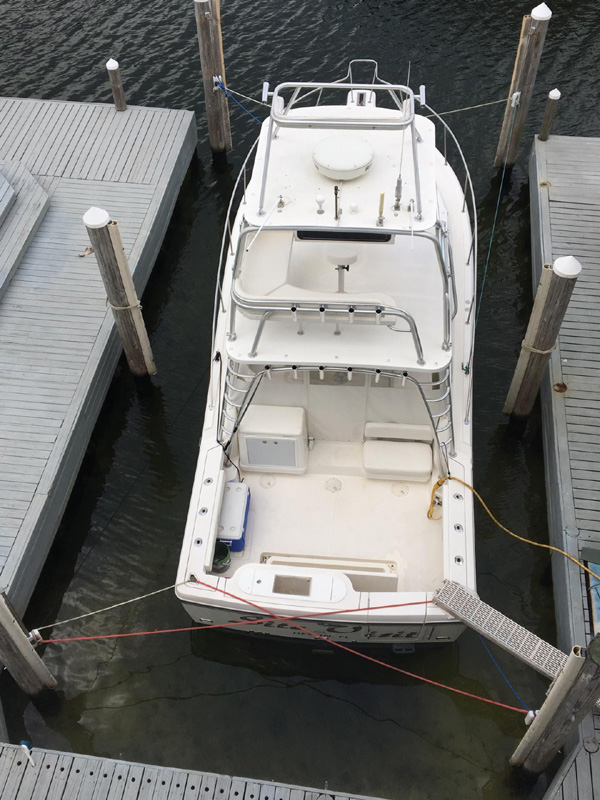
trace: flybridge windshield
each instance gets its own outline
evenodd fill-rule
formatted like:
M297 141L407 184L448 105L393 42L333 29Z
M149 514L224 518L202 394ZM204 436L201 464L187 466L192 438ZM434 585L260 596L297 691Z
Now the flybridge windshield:
M320 240L335 241L358 242L390 242L392 238L391 234L371 232L354 232L323 230L306 230L302 231L297 231L297 238L301 240L316 241Z

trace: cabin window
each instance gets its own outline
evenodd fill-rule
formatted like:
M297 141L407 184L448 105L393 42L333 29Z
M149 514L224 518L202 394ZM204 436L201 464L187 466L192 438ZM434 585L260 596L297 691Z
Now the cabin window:
M297 231L297 239L305 241L333 241L356 242L380 242L384 243L392 241L392 235L383 233L373 232L341 231L321 230L306 230L302 231Z

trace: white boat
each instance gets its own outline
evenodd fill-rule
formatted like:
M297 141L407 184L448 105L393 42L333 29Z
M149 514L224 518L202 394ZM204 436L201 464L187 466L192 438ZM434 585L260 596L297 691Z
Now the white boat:
M472 484L471 403L475 289L476 237L472 186L462 153L448 126L426 104L424 86L416 97L409 87L380 80L375 62L352 62L344 79L331 83L283 83L273 90L270 115L261 127L250 181L243 166L238 213L229 217L219 268L213 335L211 377L198 463L178 571L176 593L193 619L200 624L236 623L239 630L301 638L317 635L344 642L389 641L398 645L455 640L464 627L431 601L445 578L476 591L472 493L450 480L435 491L435 519L427 518L437 478L450 474ZM463 175L459 181L444 150L452 143ZM357 83L352 77L358 66L374 70L370 82ZM436 126L444 147L436 150Z

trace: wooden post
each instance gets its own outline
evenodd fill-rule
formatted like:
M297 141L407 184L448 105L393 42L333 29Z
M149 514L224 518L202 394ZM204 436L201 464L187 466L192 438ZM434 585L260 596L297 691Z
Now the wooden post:
M503 412L518 417L525 417L529 415L540 387L546 365L555 346L560 328L570 300L577 278L581 271L581 264L572 256L556 258L553 266L544 265L527 330L522 344L518 362L507 397Z
M510 759L512 766L522 766L528 773L537 774L543 771L551 762L560 748L568 739L594 705L600 696L600 636L597 635L591 643L584 658L579 647L574 647L564 667L551 686L544 704Z
M107 211L92 206L83 217L108 297L131 371L136 375L156 374L156 368L141 311L141 306L135 290L117 223L111 220Z
M510 89L494 164L495 168L503 167L505 160L508 167L514 165L519 145L523 132L545 39L552 13L545 2L532 9L531 14L523 17L522 29L515 62ZM515 112L513 101L514 93L520 93L518 105Z
M119 67L119 63L115 60L111 58L106 63L106 67L109 77L115 105L117 111L123 111L127 110L127 106L121 79Z
M35 695L47 688L54 688L57 684L55 679L34 649L29 639L28 634L6 596L3 592L0 596L0 660L8 670L16 682L24 692L30 695Z
M561 92L555 88L549 92L547 103L544 116L538 137L539 141L547 141L550 135L552 125L557 108L558 102L561 97Z
M226 86L220 15L220 0L194 0L194 5L207 116L210 146L214 153L223 153L232 149L232 143L228 103L226 94L216 86L218 81Z

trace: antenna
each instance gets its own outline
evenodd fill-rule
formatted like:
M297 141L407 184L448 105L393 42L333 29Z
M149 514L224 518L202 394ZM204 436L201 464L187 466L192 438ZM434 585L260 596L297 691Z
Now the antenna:
M395 193L395 197L394 210L399 211L401 208L402 184L402 178L400 173L396 183Z

